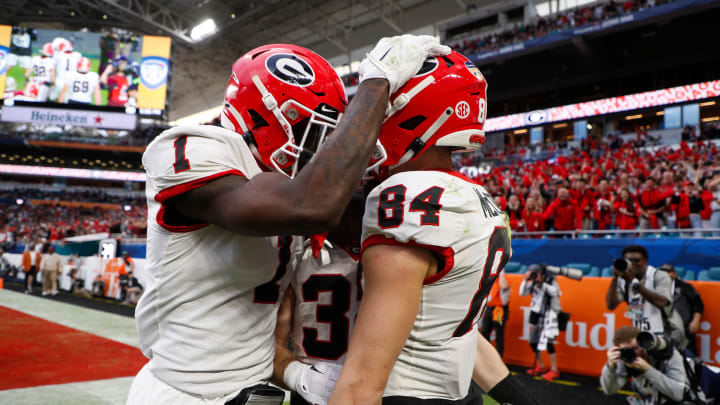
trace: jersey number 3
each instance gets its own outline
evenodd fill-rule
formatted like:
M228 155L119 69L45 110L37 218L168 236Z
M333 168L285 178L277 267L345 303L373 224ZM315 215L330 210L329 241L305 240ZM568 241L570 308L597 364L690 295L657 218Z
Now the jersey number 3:
M346 353L348 347L349 329L350 321L346 315L350 308L351 283L343 276L336 274L316 274L309 277L302 285L302 297L304 302L318 302L320 292L331 292L331 300L329 305L317 304L316 319L317 323L326 323L330 325L329 340L322 340L318 339L318 329L304 327L302 345L308 356L329 360L336 360Z

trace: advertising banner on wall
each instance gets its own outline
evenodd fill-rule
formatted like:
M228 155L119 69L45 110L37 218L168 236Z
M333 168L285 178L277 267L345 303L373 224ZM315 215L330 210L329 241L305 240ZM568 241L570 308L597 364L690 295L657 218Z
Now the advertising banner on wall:
M560 298L563 311L571 314L567 328L555 341L559 371L598 377L607 359L607 350L611 347L614 331L622 326L631 325L631 321L624 315L628 304L622 304L613 311L606 309L605 297L611 278L587 277L580 281L556 277L562 294ZM504 360L508 363L531 367L533 361L533 353L529 345L530 327L529 321L530 307L530 296L519 296L518 291L524 275L508 274L508 280L511 285L510 312L505 331L505 347ZM704 300L705 310L697 337L697 345L700 357L709 365L720 366L720 293L720 282L691 282ZM547 353L543 353L545 364L549 364Z
M71 126L104 128L108 128L126 130L131 130L135 129L137 119L135 115L116 112L110 112L87 110L80 110L58 109L29 106L9 106L5 105L0 111L1 115L0 120L7 122L24 122L43 125Z

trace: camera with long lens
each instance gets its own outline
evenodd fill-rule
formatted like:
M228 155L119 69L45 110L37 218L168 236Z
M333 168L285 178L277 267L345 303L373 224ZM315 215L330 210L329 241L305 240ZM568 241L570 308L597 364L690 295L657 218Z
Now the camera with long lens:
M625 363L633 363L637 358L637 353L635 349L636 348L629 347L619 348L620 356L620 360L621 360Z
M639 333L636 339L639 347L644 349L655 358L668 358L672 356L673 350L673 346L671 341L669 341L664 337L651 332L644 331Z
M630 260L623 258L618 258L613 261L613 267L620 272L624 272L632 267L632 264Z
M559 267L542 264L538 264L530 266L529 270L537 274L541 279L545 279L546 273L555 276L562 276L570 278L576 280L581 280L583 276L583 271L579 269L564 267Z

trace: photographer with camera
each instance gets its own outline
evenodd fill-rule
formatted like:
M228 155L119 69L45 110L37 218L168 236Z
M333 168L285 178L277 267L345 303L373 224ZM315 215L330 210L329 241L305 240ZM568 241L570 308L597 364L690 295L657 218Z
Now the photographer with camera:
M673 308L673 294L671 290L671 280L667 273L648 265L648 252L643 246L635 245L630 245L623 248L622 258L615 260L613 264L613 276L606 295L606 305L609 310L614 310L624 300L628 305L625 316L631 319L635 327L642 331L648 331L658 334L664 334L674 341L677 347L681 350L687 345L681 318Z
M683 401L689 389L689 382L685 369L682 356L673 346L662 337L649 332L641 332L638 328L630 326L623 326L616 331L613 340L614 346L606 352L608 359L602 370L600 380L601 388L605 394L611 395L617 392L632 378L632 389L638 395L627 399L630 404L656 405L687 404L693 403Z
M528 270L520 286L519 295L523 296L532 295L531 302L531 310L529 322L531 326L529 343L535 355L533 368L527 370L528 374L534 376L541 375L546 381L551 381L558 377L557 358L553 340L559 333L558 319L561 309L560 297L561 292L553 274L549 274L545 265L532 264ZM545 367L541 353L544 349L548 351L551 365L549 370Z

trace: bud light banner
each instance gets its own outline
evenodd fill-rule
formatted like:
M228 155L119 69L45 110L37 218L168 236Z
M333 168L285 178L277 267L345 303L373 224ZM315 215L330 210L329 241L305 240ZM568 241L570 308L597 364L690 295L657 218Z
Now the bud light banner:
M163 111L165 107L167 88L169 73L169 59L170 55L171 39L168 37L144 36L143 40L142 59L140 65L140 78L138 103L141 113L145 110Z
M598 377L607 359L607 350L612 347L613 334L620 326L631 325L631 320L626 316L627 304L622 302L614 311L606 309L605 297L611 278L587 277L580 281L576 281L560 276L556 276L561 293L560 299L563 312L569 312L570 316L566 331L560 333L554 341L559 371ZM508 363L532 367L534 355L529 343L530 331L530 296L519 296L518 291L524 275L508 274L507 277L511 287L508 316L504 334L505 338L504 360ZM696 337L699 357L707 364L716 367L720 365L720 282L691 282L703 299L705 308ZM549 364L547 353L543 353L545 365Z

